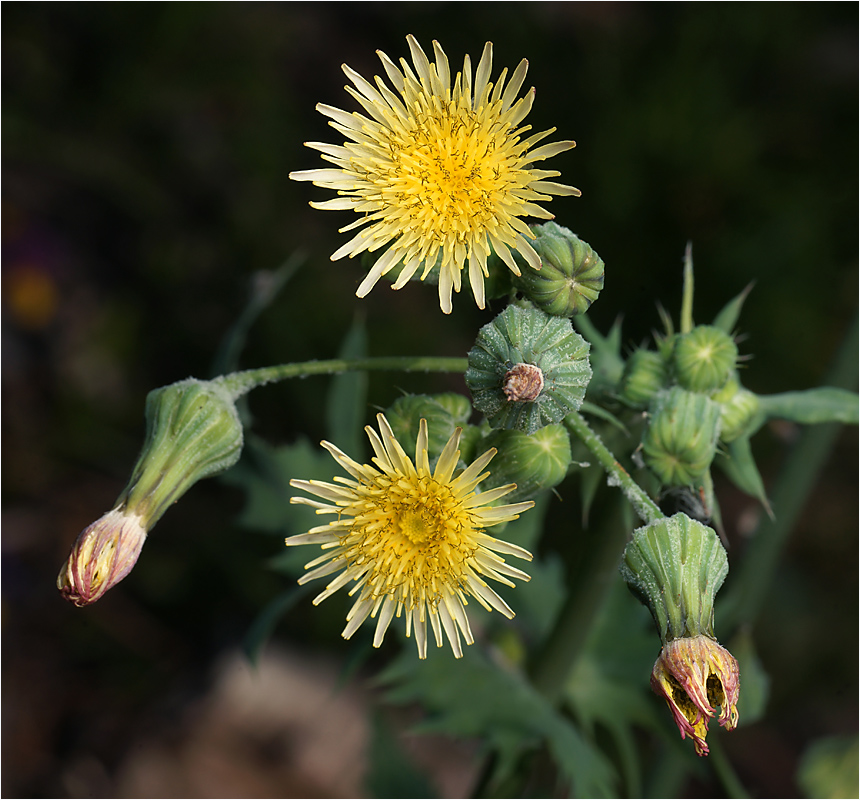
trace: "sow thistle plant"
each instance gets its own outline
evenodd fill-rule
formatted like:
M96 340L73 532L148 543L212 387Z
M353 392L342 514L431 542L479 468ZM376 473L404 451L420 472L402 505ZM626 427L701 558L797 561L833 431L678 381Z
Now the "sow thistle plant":
M410 63L379 54L385 76L368 80L344 65L359 112L319 104L342 144L307 143L332 166L291 173L338 195L311 206L357 213L341 233L356 231L330 258L371 254L356 295L363 297L389 272L397 290L413 279L436 281L441 310L449 315L465 271L479 309L492 297L504 308L477 332L472 350L460 357L412 356L377 358L364 355L230 372L208 381L189 379L151 392L146 403L146 442L128 485L110 511L81 534L57 580L62 595L80 607L93 603L129 574L153 525L196 481L231 469L224 479L256 498L273 482L245 458L243 397L254 388L289 378L382 370L460 373L469 393L395 396L365 431L373 454L365 464L329 441L321 442L343 474L324 481L293 471L300 445L269 451L282 492L271 503L288 548L314 548L301 574L292 562L282 568L301 584L325 580L314 606L344 589L352 599L341 636L349 640L366 626L390 660L380 679L393 702L421 702L440 730L481 739L487 759L476 795L520 795L527 786L594 797L642 793L630 770L630 753L645 753L633 730L665 730L654 705L627 707L648 681L644 664L634 687L611 681L618 664L636 660L642 629L636 603L614 591L625 583L651 612L661 642L650 645L651 685L698 756L709 755L708 728L712 719L729 731L760 714L764 701L760 666L748 646L741 664L715 637L715 602L729 566L712 472L717 468L774 516L749 440L770 419L857 424L857 395L835 387L760 397L742 386L737 324L748 289L732 299L710 324L694 324L692 251L684 256L683 299L678 327L667 313L653 345L622 354L620 326L601 335L586 314L603 289L605 264L589 244L557 222L526 223L552 217L539 203L578 192L535 164L573 148L572 140L539 145L555 129L528 136L534 89L522 93L528 62L494 76L489 42L474 70L468 55L455 75L440 44L433 42L434 62L409 35ZM553 547L562 558L576 552L588 540L593 561L619 567L595 574L587 598L550 566ZM578 486L583 520L598 506L621 510L601 517L601 536L582 539L583 524L566 512L562 531L544 523L551 505ZM741 623L743 588L756 580L742 565L730 623ZM418 652L384 641L394 619ZM298 529L294 507L310 509L322 523ZM428 642L449 646L456 660L428 654ZM744 712L740 675L749 668L750 699ZM728 787L736 780L723 758L718 771ZM282 611L302 598L291 594L275 604ZM366 416L364 395L357 392L354 407Z

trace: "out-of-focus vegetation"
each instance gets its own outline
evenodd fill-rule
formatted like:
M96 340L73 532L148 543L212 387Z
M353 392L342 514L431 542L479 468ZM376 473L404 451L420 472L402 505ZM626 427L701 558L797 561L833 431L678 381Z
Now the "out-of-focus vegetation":
M3 21L3 704L4 796L119 796L136 751L149 741L178 742L192 704L206 696L216 659L238 648L259 611L284 589L282 577L265 566L283 551L281 537L247 531L234 522L245 499L225 481L201 483L158 524L133 575L91 610L64 606L52 583L77 532L107 509L123 486L141 444L145 393L189 375L208 378L219 345L254 285L301 247L308 261L252 328L242 367L335 356L354 316L365 317L372 355L419 353L432 341L435 355L464 355L478 326L492 319L464 294L450 319L441 317L434 289L413 284L394 296L382 284L363 302L352 295L364 272L356 262L329 262L346 219L307 208L322 191L287 180L288 171L320 165L302 142L332 140L315 103L352 108L339 67L344 61L366 76L380 72L374 50L405 57L405 34L440 41L454 65L493 40L497 69L527 56L538 99L529 120L536 131L552 126L578 146L552 163L584 197L554 199L549 210L594 246L607 265L606 288L589 316L602 331L621 313L631 349L660 325L654 302L678 309L684 244L694 242L697 321L709 321L727 300L755 280L741 320L741 353L755 353L743 383L760 394L819 385L857 309L857 18L852 4L349 3L345 4L7 4ZM797 796L796 769L809 745L821 737L857 733L857 433L845 428L796 530L756 628L757 648L772 685L764 719L725 738L725 752L752 794ZM324 436L326 380L313 378L259 390L250 400L256 431L276 443ZM287 646L345 663L354 653L338 637L341 611L322 607L309 619L305 601L286 614L275 634ZM724 484L718 487L732 562L743 554L756 503ZM766 483L776 472L798 429L772 425L754 444ZM337 789L280 773L273 789L281 796L335 793ZM405 376L397 385L410 391L464 389L457 376ZM259 770L290 760L291 744L269 742L250 758ZM395 399L389 379L370 375L369 401L384 407ZM686 794L719 792L706 771ZM377 726L374 747L384 747L388 730Z

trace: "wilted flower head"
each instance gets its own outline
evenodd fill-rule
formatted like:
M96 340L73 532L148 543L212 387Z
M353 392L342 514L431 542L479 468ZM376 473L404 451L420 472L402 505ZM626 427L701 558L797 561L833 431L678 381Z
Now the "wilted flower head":
M521 61L505 87L506 68L495 83L491 82L492 45L487 42L474 76L469 55L452 82L448 59L438 42L432 42L436 63L432 65L413 36L407 37L415 71L401 58L399 69L383 52L378 53L394 92L377 76L372 84L346 65L342 68L354 87L345 87L369 116L320 104L316 107L347 140L342 146L314 142L306 143L337 167L293 172L289 177L338 191L338 198L310 205L323 209L355 210L361 217L341 232L367 226L331 256L332 260L391 246L380 256L356 292L363 298L380 278L399 263L404 265L393 287L399 290L423 266L422 281L438 264L440 305L445 314L451 311L451 294L461 289L461 272L468 258L470 281L477 305L484 308L484 283L491 246L515 275L520 274L510 251L517 251L537 270L542 262L527 240L536 238L520 217L553 218L535 202L550 200L552 195L580 195L579 189L546 180L561 173L533 168L534 164L576 146L572 140L532 148L555 128L522 139L531 126L520 126L532 107L534 88L517 100L527 71L527 60Z
M471 645L474 640L464 608L470 595L488 610L495 608L510 619L515 614L486 581L487 577L512 587L511 577L529 581L529 575L509 565L499 553L532 560L528 551L485 534L485 528L514 519L533 505L531 501L499 506L490 505L516 488L512 484L476 494L476 487L490 473L482 472L497 451L490 449L455 477L459 454L460 429L455 430L431 471L428 455L428 430L426 420L420 422L414 461L404 452L383 414L378 414L379 434L369 426L365 429L375 453L374 466L358 464L329 442L321 443L352 478L335 478L336 483L292 479L291 485L322 498L324 502L303 497L292 497L291 502L313 506L319 514L336 514L336 520L285 540L288 545L320 544L325 553L305 566L310 570L299 580L301 584L332 573L338 573L314 600L315 606L351 582L350 595L360 594L348 613L343 637L349 639L368 617L377 619L373 645L379 647L393 617L405 614L407 637L414 629L419 658L426 658L428 621L440 648L443 628L456 657L462 657L460 635Z
M698 756L707 756L709 749L705 741L709 722L719 708L718 722L728 730L734 729L738 721L737 703L739 694L739 671L737 662L731 654L711 638L701 635L697 637L674 639L664 646L652 672L651 684L654 691L665 698L684 739L689 735L693 740Z
M114 509L86 528L78 537L67 561L59 573L57 585L63 597L79 607L91 604L127 576L137 561L146 537L146 532L140 517L120 509Z

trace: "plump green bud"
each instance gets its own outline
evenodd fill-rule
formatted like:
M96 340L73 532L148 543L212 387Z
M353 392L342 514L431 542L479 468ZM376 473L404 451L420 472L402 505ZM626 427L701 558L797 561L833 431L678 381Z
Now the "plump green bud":
M549 314L566 317L585 313L604 286L604 263L593 249L569 230L552 222L532 227L537 238L530 243L541 258L542 266L539 271L525 264L520 276L514 278L514 284L537 306Z
M414 441L417 437L421 419L426 419L428 428L428 455L431 460L439 456L457 427L463 426L471 411L468 399L462 396L449 394L436 396L424 395L408 395L398 398L384 413L397 439L402 442ZM452 398L459 397L462 403Z
M675 387L657 394L649 409L649 423L642 440L642 451L646 465L652 470L664 485L689 486L701 480L709 468L714 457L720 422L720 406L705 395Z
M181 497L197 481L225 470L238 461L243 445L243 431L232 396L219 383L189 379L149 392L146 401L146 440L128 485L117 502L117 507L139 517L144 528L150 530L170 505Z
M683 388L696 392L710 393L723 387L735 368L738 354L737 347L730 335L713 326L702 325L693 328L690 332L677 337L674 349L674 364L677 381Z
M625 364L624 370L618 388L619 399L632 408L647 408L655 394L667 385L669 378L669 370L665 360L660 353L650 350L640 349L633 352Z
M703 635L713 638L713 615L714 599L728 572L727 556L717 534L710 528L680 513L652 523L636 531L622 558L621 573L631 590L650 610L664 645L675 639Z
M475 345L469 353L465 380L472 394L474 407L486 416L494 428L515 429L531 434L544 426L560 422L567 414L581 406L591 374L588 356L589 344L573 330L569 320L550 316L531 305L510 305L490 323L480 330Z
M506 503L530 499L541 491L556 486L565 478L572 459L569 435L562 424L547 425L531 435L515 430L494 431L479 444L478 450L482 452L490 447L496 447L499 453L494 457L490 476L486 480L486 489L515 482L518 488L504 498Z
M711 398L720 405L721 415L720 440L727 443L732 442L747 432L757 417L760 409L760 402L758 396L741 386L734 374L722 389Z

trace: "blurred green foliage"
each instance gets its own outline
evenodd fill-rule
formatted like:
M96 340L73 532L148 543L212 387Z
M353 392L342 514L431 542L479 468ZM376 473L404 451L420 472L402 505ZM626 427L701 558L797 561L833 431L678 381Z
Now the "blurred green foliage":
M153 4L6 4L3 30L4 644L4 796L69 795L69 765L92 753L110 771L123 760L138 729L168 729L187 700L202 694L214 655L243 641L261 609L280 604L293 583L266 564L282 550L287 521L269 519L270 537L243 528L254 511L234 487L245 470L273 468L265 512L288 500L281 461L304 457L303 477L331 478L330 458L310 445L329 433L336 407L321 402L332 382L318 377L261 390L248 403L258 439L225 483L197 486L158 526L137 569L109 601L83 615L52 596L54 576L77 532L102 513L123 486L143 437L143 398L150 389L192 375L206 379L224 336L241 313L252 287L302 246L308 259L251 329L241 367L336 356L360 307L369 354L464 355L498 308L479 312L465 295L443 320L433 288L411 284L394 297L383 284L360 303L352 295L364 272L355 261L330 263L345 216L308 209L320 190L288 181L288 172L320 164L302 141L333 139L314 106L318 101L352 109L339 67L343 61L367 76L379 71L376 48L396 59L407 54L405 34L439 39L454 64L493 40L497 71L527 56L537 97L530 124L577 140L577 149L557 159L564 181L583 189L583 198L556 198L549 210L595 247L607 265L607 286L588 316L604 334L622 313L624 348L642 343L660 320L653 303L679 308L683 246L692 240L696 267L696 322L711 321L725 302L755 280L741 319L741 354L756 354L742 382L760 394L817 386L857 307L857 9L849 3L744 4L434 3ZM815 516L801 521L756 627L758 656L773 685L763 720L726 738L724 746L751 791L789 797L798 792L793 770L809 741L856 730L856 432L845 431L815 490ZM558 546L584 515L576 487L560 486L564 507L549 514L545 585L577 574L589 536ZM336 602L308 622L304 598L276 630L285 640L347 655L335 633L343 620ZM463 391L463 380L450 376L368 376L366 421L405 391ZM717 488L734 558L743 552L751 505L725 485ZM770 427L755 442L765 482L772 478L795 428ZM575 690L570 700L587 724L610 725L596 706ZM686 791L714 794L716 783L701 770ZM623 762L633 733L609 729ZM597 639L577 674L600 668ZM561 748L570 731L542 715ZM627 768L628 788L649 783ZM392 779L421 784L409 771Z

